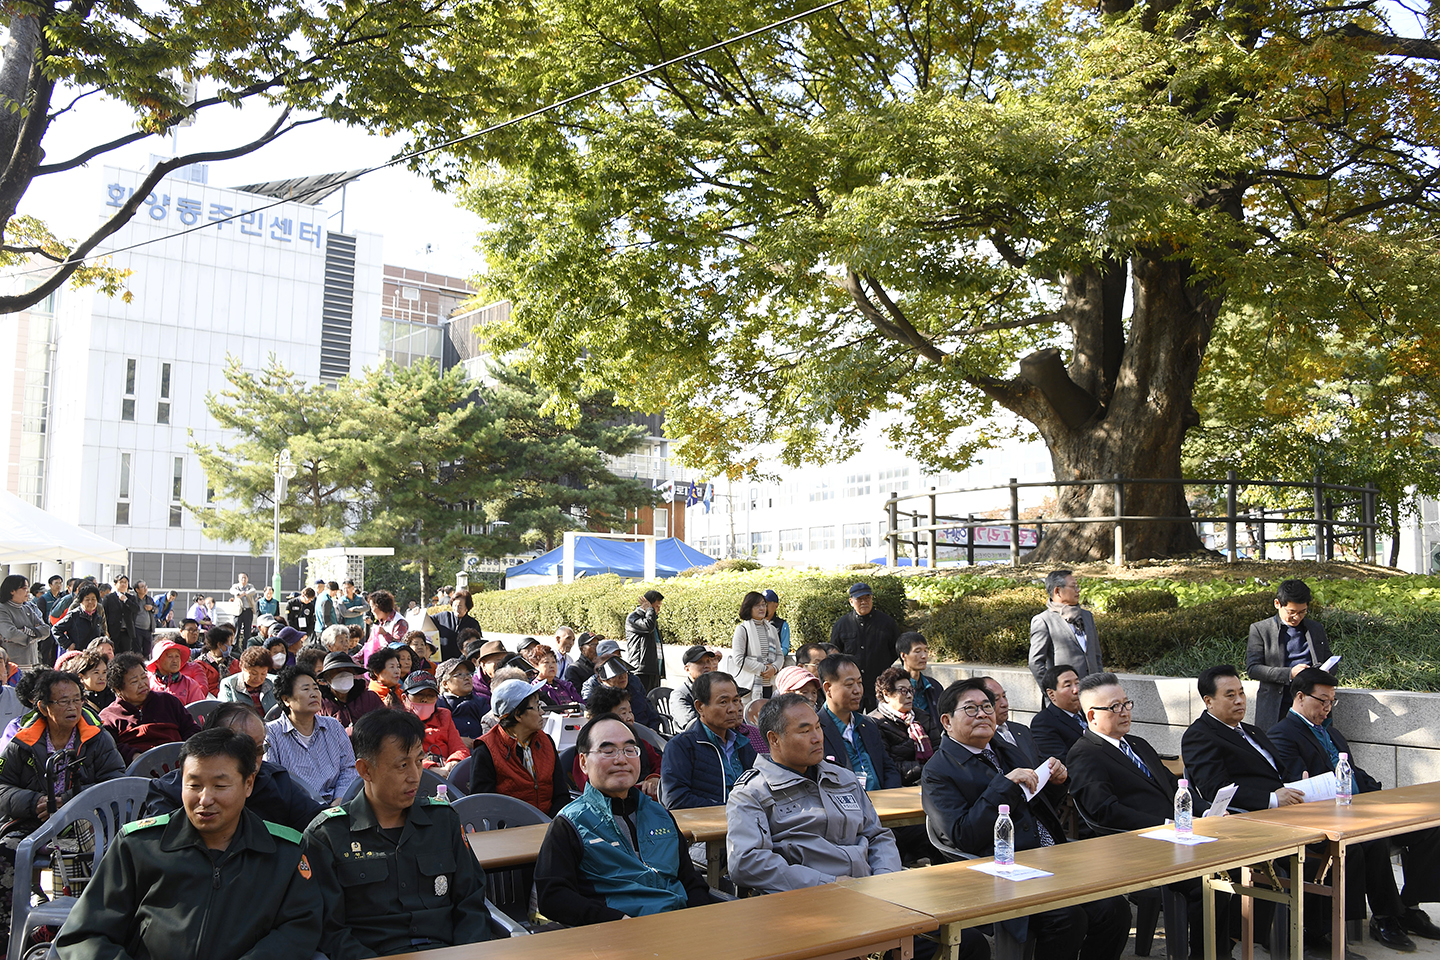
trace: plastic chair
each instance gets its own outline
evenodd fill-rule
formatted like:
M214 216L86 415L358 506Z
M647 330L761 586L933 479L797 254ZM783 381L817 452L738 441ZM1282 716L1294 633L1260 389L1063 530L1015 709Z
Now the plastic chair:
M561 751L558 756L558 762L565 774L567 785L573 798L578 798L583 791L574 778L575 760L578 747L572 746Z
M220 705L222 701L212 698L206 698L186 705L187 711L198 724L203 725Z
M673 692L671 688L661 686L653 689L647 693L647 698L661 719L661 734L667 737L673 737L679 732L670 708L670 697Z
M428 769L422 771L420 784L417 791L417 796L434 797L439 786L444 785L449 789L449 783ZM357 776L348 788L339 802L346 803L358 796L364 787L364 781Z
M524 801L500 794L482 793L465 796L451 805L460 818L464 832L492 830L534 824L549 824L550 817ZM534 870L533 863L485 872L489 899L517 923L523 925L530 918Z
M149 749L136 757L127 768L125 775L131 777L157 778L179 767L183 742L161 744Z
M668 741L658 733L646 725L637 722L632 725L637 738L653 746L657 751L662 753Z
M469 793L471 776L474 764L473 756L461 761L451 772L447 781L453 796L462 797Z
M1135 930L1135 954L1140 957L1150 957L1156 928L1162 911L1165 917L1167 960L1189 960L1188 922L1189 918L1188 904L1184 897L1167 887L1135 891L1127 896L1136 909ZM1076 799L1075 809L1094 836L1113 835L1124 831L1103 826L1094 822Z
M31 931L40 926L60 927L77 901L75 897L57 896L46 903L30 905L30 892L34 884L37 851L43 854L50 842L69 826L83 820L91 825L94 837L93 868L97 869L105 851L124 825L138 819L151 781L142 777L123 777L89 787L65 804L19 844L15 858L12 918L7 960L19 960L25 952Z

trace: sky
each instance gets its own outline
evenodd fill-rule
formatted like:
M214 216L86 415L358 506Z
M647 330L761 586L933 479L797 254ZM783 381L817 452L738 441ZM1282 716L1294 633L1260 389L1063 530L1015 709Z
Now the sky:
M465 278L483 270L483 258L474 250L481 219L459 206L455 199L435 191L429 182L399 167L372 173L350 184L346 191L345 228L383 234L385 262ZM291 132L246 157L209 165L209 185L227 187L362 168L388 160L403 148L400 139L371 136L366 131L323 120ZM151 155L172 156L172 138L152 137L96 158L86 167L37 179L28 190L18 210L44 219L59 236L73 240L94 231L102 207L94 200L104 165L148 169ZM58 162L133 131L132 115L124 106L90 97L53 123L43 143L47 160ZM279 110L254 103L238 108L220 105L200 110L194 125L176 133L180 153L223 149L253 140L277 118ZM320 205L333 213L332 228L339 229L341 196L338 192Z

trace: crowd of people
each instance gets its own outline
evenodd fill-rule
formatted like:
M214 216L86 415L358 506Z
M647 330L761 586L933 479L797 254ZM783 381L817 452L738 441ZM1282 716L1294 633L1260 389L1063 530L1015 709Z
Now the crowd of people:
M205 617L204 598L179 622L138 584L52 581L38 592L17 576L0 582L4 684L21 706L0 739L0 919L7 930L12 895L30 893L12 869L17 844L84 788L122 775L135 758L158 744L182 744L180 766L152 780L142 819L116 839L55 942L61 957L191 954L364 957L488 939L484 880L447 800L420 789L423 775L465 776L466 793L505 793L553 819L534 868L536 909L549 922L579 925L694 906L716 900L670 810L723 805L727 810L726 873L732 889L771 893L991 853L998 807L1009 805L1017 851L1166 822L1177 780L1153 747L1130 731L1132 705L1118 676L1105 670L1094 619L1080 607L1075 575L1059 570L1046 580L1050 603L1032 620L1030 662L1046 704L1027 727L1010 715L1006 689L992 676L941 684L930 673L927 640L876 608L870 585L855 583L827 641L796 646L773 589L742 597L728 654L697 644L679 656L683 676L665 677L663 594L645 591L617 639L569 626L511 648L482 634L465 590L442 596L433 637L413 627L386 590L361 596L352 584L318 583L285 607L241 578L231 592L241 612L228 624ZM1274 617L1252 627L1247 672L1261 683L1259 724L1248 724L1240 671L1218 664L1197 678L1206 711L1183 735L1184 764L1200 814L1223 785L1237 784L1232 809L1261 809L1300 801L1286 783L1331 769L1348 744L1328 720L1338 684L1323 629L1306 615L1310 596L1302 581L1281 583ZM1346 916L1363 920L1368 900L1372 938L1403 950L1412 935L1440 939L1420 904L1440 898L1440 830L1397 837L1407 868L1402 889L1391 874L1388 841L1366 843L1348 859ZM1121 897L1006 920L1006 929L1046 958L1118 959L1130 935L1130 905ZM927 825L882 826L867 791L919 784ZM549 713L585 713L575 744L563 750L544 730ZM986 938L966 930L958 953L969 960L989 957ZM1199 906L1191 912L1193 945L1203 941ZM1357 791L1382 786L1357 766ZM1223 957L1232 914L1218 912ZM213 700L202 729L190 705ZM1198 902L1198 880L1176 888Z

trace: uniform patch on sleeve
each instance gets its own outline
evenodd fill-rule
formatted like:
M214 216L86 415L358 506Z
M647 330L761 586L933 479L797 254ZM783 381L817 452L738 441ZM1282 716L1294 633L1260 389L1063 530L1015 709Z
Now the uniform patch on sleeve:
M165 814L157 816L150 817L135 821L125 825L121 831L121 835L127 835L133 832L155 826L164 825L168 823L172 814Z
M313 872L306 856L302 855L298 864L298 871L302 878L307 880L311 879Z
M834 799L836 804L841 810L850 811L857 811L861 808L854 794L849 793L834 794Z
M321 816L329 818L345 815L347 812L343 806L336 805L322 810Z

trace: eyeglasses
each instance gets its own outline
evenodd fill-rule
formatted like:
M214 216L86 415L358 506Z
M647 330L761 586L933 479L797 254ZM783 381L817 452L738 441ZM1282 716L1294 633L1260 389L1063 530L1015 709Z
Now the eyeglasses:
M1326 710L1332 708L1337 700L1334 698L1325 698L1302 692L1304 696L1310 697L1312 699L1316 700L1325 706Z
M83 699L77 696L56 700L46 700L48 705L58 707L71 707L78 706L83 703Z
M898 686L892 691L892 695L903 697L913 697L914 693L913 688L909 686Z
M1096 705L1091 709L1108 711L1113 713L1132 712L1135 703L1132 699L1121 702L1105 706Z
M995 711L994 705L988 701L981 703L968 703L961 705L961 709L969 718L977 718L982 715L993 715Z
M606 760L614 760L623 755L626 759L635 759L641 756L640 747L632 742L623 746L607 745L589 752L593 755L597 755Z

